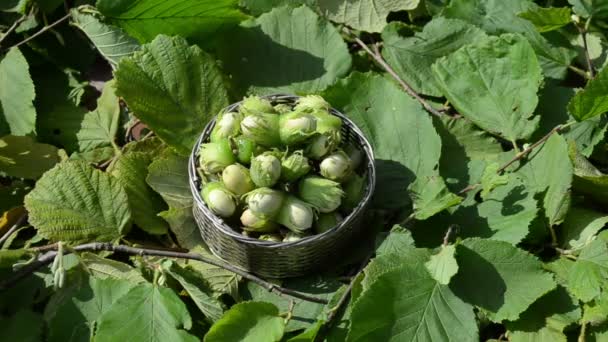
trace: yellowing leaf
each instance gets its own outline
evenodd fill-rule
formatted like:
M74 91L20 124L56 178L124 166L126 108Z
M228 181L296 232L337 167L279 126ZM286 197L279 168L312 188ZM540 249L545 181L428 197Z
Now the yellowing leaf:
M12 226L26 213L25 208L21 206L10 209L3 213L0 219L0 235L3 235L6 231L8 229Z

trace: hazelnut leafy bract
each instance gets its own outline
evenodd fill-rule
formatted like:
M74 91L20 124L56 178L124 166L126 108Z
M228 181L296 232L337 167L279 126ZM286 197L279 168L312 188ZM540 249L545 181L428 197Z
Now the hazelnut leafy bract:
M0 341L156 341L349 342L608 341L608 6L606 0L152 0L40 1L0 0L0 322ZM309 274L276 280L314 268Z
M367 170L361 166L363 153L360 146L345 140L341 141L342 119L331 113L331 105L319 95L307 95L290 102L255 96L245 97L238 105L236 112L219 113L209 138L212 142L203 142L198 149L198 173L202 180L201 197L212 213L225 219L232 229L250 238L278 242L293 242L337 227L344 217L348 216L361 201L368 186ZM248 150L252 155L241 164L234 162L233 146L238 153L242 139L254 140L258 148ZM217 133L224 130L226 117L242 117L241 126L229 125L232 139L217 139ZM348 205L340 206L345 195L341 183L351 180ZM318 137L332 139L319 150L309 148L318 144ZM333 214L330 220L326 214L321 223L314 223L320 218L319 213ZM350 151L353 161L344 150Z

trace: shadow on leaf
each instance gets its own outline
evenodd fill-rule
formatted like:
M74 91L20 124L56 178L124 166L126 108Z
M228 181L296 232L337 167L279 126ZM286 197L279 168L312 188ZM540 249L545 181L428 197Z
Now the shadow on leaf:
M525 188L522 184L512 189L504 199L502 208L501 213L505 216L509 216L514 215L524 210L524 207L516 203L526 198L527 196L527 192L525 192Z
M375 208L390 209L398 208L410 205L411 201L407 190L409 185L415 178L414 173L402 164L392 160L375 159L375 163L377 174L377 182L373 199L373 204Z
M463 300L473 305L479 306L491 312L496 312L504 305L504 297L506 290L506 284L494 266L480 255L474 251L460 244L457 248L457 259L459 267L458 273L451 280L450 287L455 294Z
M444 123L439 119L433 117L433 124L437 132L441 138L441 155L439 163L439 173L446 180L446 185L450 191L457 193L471 183L469 172L469 166L470 158L468 157L464 148L454 135L449 132L445 125L450 123Z
M228 36L231 43L221 46L220 55L225 64L226 69L231 73L235 81L232 83L242 87L238 90L245 93L249 87L278 88L285 87L295 84L320 78L325 74L324 60L305 51L292 49L276 42L258 26L252 27L239 27L231 32Z
M558 285L556 288L543 296L531 305L527 310L522 313L517 321L507 323L508 329L514 331L521 331L533 333L538 331L546 326L546 320L552 316L557 315L562 315L567 314L576 310L580 310L568 293L564 287Z

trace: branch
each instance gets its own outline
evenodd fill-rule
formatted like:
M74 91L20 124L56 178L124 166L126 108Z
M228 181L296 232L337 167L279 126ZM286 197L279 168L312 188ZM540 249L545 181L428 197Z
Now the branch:
M561 124L556 126L544 136L536 142L528 147L522 151L517 153L514 157L501 167L497 170L497 174L500 174L506 170L510 166L514 163L520 160L530 153L533 150L542 144L547 140L554 134L559 132L573 124L575 122L570 122L565 124ZM473 184L468 186L461 190L458 194L463 194L476 188L481 184Z
M69 13L64 16L53 23L46 26L41 29L37 32L33 34L33 35L14 45L13 46L13 47L17 47L22 45L32 40L47 31L65 21L70 18L71 14Z
M587 35L587 29L586 27L582 27L578 24L574 25L576 26L582 38L585 56L586 61L588 66L589 74L591 79L595 78L595 72L592 61L591 60L586 37Z
M88 251L108 251L132 255L147 256L155 256L184 259L196 260L228 270L258 284L268 290L282 296L289 296L316 303L327 304L327 300L289 289L281 287L275 284L266 281L256 276L220 260L212 259L196 253L188 253L172 251L133 247L122 245L114 245L107 243L94 242L76 246L70 249L77 252ZM5 290L13 286L22 279L44 266L52 262L57 254L57 251L49 251L33 262L16 271L13 276L0 284L0 291ZM70 253L65 251L64 254Z
M0 238L0 245L2 245L10 236L11 235L24 223L27 218L27 214L22 214L19 218L15 224L1 237Z
M384 60L377 47L375 48L376 52L372 51L363 41L346 28L345 30L355 41L360 47L364 49L367 54L371 57L385 70L392 76L409 95L413 97L430 113L438 117L442 115L442 113L435 109L424 99L420 95L414 91L412 87L401 78L398 75L390 65Z
M556 126L544 136L536 142L528 147L522 151L516 154L515 157L508 162L497 170L498 175L503 172L503 171L517 161L524 157L537 147L544 143L547 140L554 134L559 132L565 128L571 125L572 123L562 124Z
M38 246L30 247L29 250L30 250L37 253L45 252L49 251L56 250L58 246L58 243L55 243L51 244L42 246Z
M23 16L16 20L3 35L0 39L0 45L17 27L17 26L27 18L27 15L23 15Z

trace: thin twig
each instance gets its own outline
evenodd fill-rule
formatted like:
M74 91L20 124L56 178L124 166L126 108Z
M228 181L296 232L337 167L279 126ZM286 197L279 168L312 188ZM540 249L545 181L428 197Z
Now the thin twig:
M199 254L143 248L139 248L122 245L114 245L107 243L94 242L76 246L70 249L77 252L88 251L108 251L133 255L146 256L155 256L184 259L196 260L225 269L256 283L268 290L283 296L289 296L312 302L327 304L327 300L289 289L281 287L275 284L266 281L256 276L224 262L219 260L212 259ZM44 266L52 262L58 252L50 251L40 257L35 261L18 270L13 276L0 284L0 291L7 289L15 285L20 280Z
M523 158L527 155L533 150L542 144L547 140L554 134L559 132L573 124L575 122L569 122L569 123L557 125L543 137L522 151L517 153L514 157L501 167L497 170L497 174L500 174L506 170L510 166ZM471 184L466 187L458 192L458 194L463 194L468 192L477 188L481 184Z
M385 70L392 76L409 95L413 97L430 113L439 117L443 114L434 108L424 99L417 93L413 89L409 84L405 82L383 58L376 45L376 52L372 51L362 40L355 35L349 30L345 28L345 30L366 53L371 57Z
M38 253L45 252L49 251L56 250L58 246L58 243L55 243L51 244L42 246L38 246L27 248L30 250Z
M27 214L22 214L13 226L1 237L0 238L0 245L2 245L18 228L24 223L27 218Z
M464 188L458 192L459 195L464 194L468 192L477 188L480 184L478 183L474 184L471 184Z
M499 174L503 172L507 168L517 161L524 157L537 147L544 143L547 140L554 134L559 132L565 128L571 125L572 123L562 124L556 126L544 136L540 139L522 151L516 154L516 156L507 163L498 169L497 172Z
M103 162L97 166L98 168L103 170L107 168L112 162L114 159L115 161L116 156L113 156L113 157Z
M0 45L17 27L17 26L27 18L27 15L23 15L23 16L16 20L3 35L0 39Z
M40 35L56 26L65 21L71 17L71 13L69 13L64 16L51 24L47 25L31 36L16 44L12 47L17 47L22 45L34 39Z
M150 131L140 140L144 140L149 138L153 136L154 136L155 132L154 134L154 131Z
M588 66L589 74L591 79L595 78L595 71L593 65L592 60L591 60L586 37L587 35L587 31L586 27L582 27L578 24L574 26L576 26L582 38L585 57Z
M323 327L327 330L331 328L333 321L337 315L339 313L350 297L353 287L359 275L365 268L375 252L373 249L366 257L361 264L357 272L353 275L349 284L345 291L342 295L337 303L334 307L330 309Z

